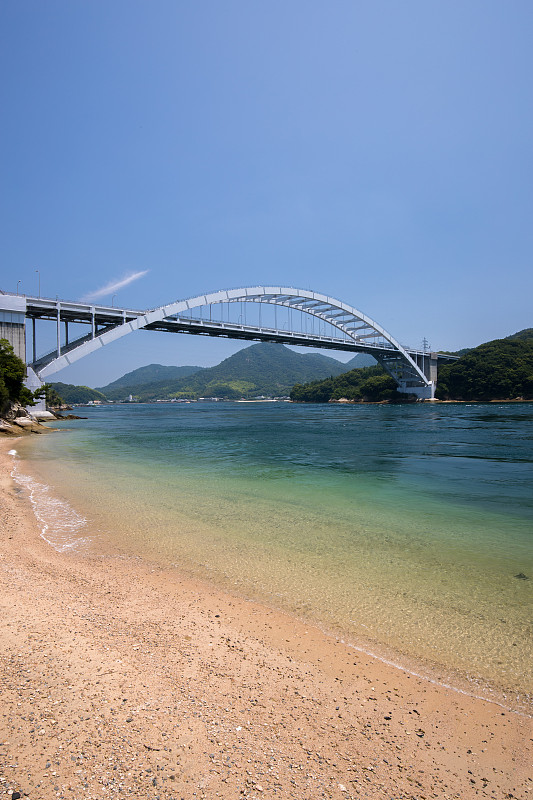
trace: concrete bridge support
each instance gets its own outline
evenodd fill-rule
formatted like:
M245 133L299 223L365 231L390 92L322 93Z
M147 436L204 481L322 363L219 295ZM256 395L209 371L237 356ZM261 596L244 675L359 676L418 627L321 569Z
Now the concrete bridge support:
M428 381L428 385L424 386L410 386L407 380L403 386L401 382L399 386L399 391L407 393L414 393L420 400L434 400L437 383L438 367L438 354L433 352L411 352L411 356Z
M26 364L26 298L17 296L0 294L0 339L6 339L12 346L16 355ZM43 383L31 367L27 366L27 375L25 384L30 391L34 392L41 388ZM36 405L28 409L32 414L44 412L46 408L45 399L41 398Z
M13 347L15 354L26 363L26 338L25 333L26 317L26 305L25 298L11 295L0 294L0 338L6 339Z

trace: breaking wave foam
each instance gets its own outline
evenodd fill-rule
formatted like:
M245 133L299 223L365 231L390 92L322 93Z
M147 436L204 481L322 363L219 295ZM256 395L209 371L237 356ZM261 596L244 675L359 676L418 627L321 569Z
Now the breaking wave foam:
M13 456L13 468L11 472L12 477L20 487L24 489L32 505L35 516L41 528L41 537L58 552L65 552L71 550L80 550L89 543L89 536L82 536L82 532L87 526L87 520L66 502L53 496L48 485L39 482L20 471L17 450L10 450L9 455Z

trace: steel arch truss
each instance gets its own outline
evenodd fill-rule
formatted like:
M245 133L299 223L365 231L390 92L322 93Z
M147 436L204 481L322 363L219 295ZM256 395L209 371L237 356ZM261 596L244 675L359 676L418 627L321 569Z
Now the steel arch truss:
M223 290L178 301L144 312L112 309L98 308L76 304L79 321L92 322L92 333L64 346L36 361L32 365L39 378L43 379L90 353L128 334L140 329L179 332L201 333L253 340L274 341L371 353L397 382L402 387L429 387L430 382L413 356L376 322L352 306L317 292L287 287L258 286L245 288ZM296 310L316 318L330 325L343 335L338 338L310 335L292 334L286 331L229 323L218 329L204 320L196 320L194 326L183 316L196 308L241 302L274 305ZM75 304L58 303L57 320L66 318L68 307Z

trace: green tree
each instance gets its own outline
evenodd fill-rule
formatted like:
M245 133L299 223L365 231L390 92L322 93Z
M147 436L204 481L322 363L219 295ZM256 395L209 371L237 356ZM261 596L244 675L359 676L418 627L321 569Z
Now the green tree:
M469 351L456 362L439 368L438 384L436 393L437 399L468 400L478 400L483 401L521 398L526 399L533 399L532 377L533 373L533 340L522 335L529 331L525 331L514 337L485 343Z
M63 400L53 385L49 383L44 383L37 395L41 397L44 395L47 408L55 408L59 407L63 405Z
M396 382L379 366L371 367L357 368L338 376L303 384L296 384L290 394L291 400L298 402L327 403L331 400L339 400L343 398L354 401L361 401L374 402L386 400L403 402L412 399L398 392Z
M0 410L2 414L6 412L11 402L18 402L22 405L27 406L31 406L35 405L35 400L32 392L24 386L23 382L26 376L26 367L23 361L19 357L15 355L12 345L5 339L0 339Z
M370 402L377 402L385 400L392 400L398 397L397 385L395 380L388 375L378 375L369 378L361 384L360 389L361 394L364 400Z

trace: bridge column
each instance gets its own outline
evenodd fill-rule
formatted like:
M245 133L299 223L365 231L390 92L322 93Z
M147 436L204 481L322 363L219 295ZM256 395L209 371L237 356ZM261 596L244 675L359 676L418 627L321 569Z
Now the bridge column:
M424 357L424 367L423 369L424 373L431 383L430 386L430 397L426 399L435 400L435 392L437 384L438 370L438 358L437 353L432 352Z
M57 306L57 328L56 332L57 344L57 356L59 357L61 354L61 325L60 308L60 304L58 301Z
M416 352L410 351L411 359L413 359L428 381L430 385L423 385L420 379L413 381L412 376L399 381L399 391L408 394L414 394L420 400L434 400L437 381L437 376L438 354L431 352Z
M26 298L20 296L0 294L0 338L7 339L12 346L16 355L26 363L26 339L25 328Z
M43 382L39 378L31 367L27 367L27 376L25 382L26 387L31 391L34 392L42 388ZM46 412L46 402L44 396L37 401L35 406L27 409L31 415L37 415Z
M0 294L0 338L7 339L12 346L16 355L26 364L26 297ZM28 389L33 392L42 387L42 382L31 368L27 367L26 378L24 382ZM45 401L43 397L36 406L28 409L33 414L45 411ZM32 347L35 354L35 319L33 319L33 338Z
M437 381L438 371L438 358L437 353L431 352L425 360L424 371L425 376L436 385Z

